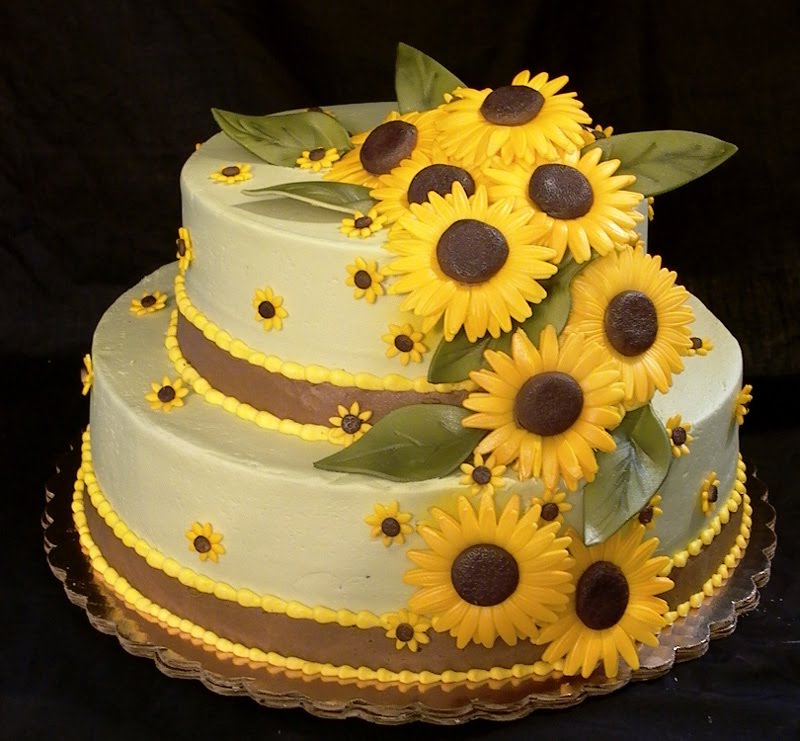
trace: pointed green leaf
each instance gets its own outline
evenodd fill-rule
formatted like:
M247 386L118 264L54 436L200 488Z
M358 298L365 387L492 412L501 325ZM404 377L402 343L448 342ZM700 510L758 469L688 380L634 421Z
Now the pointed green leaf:
M672 460L671 447L665 427L647 405L627 414L620 425L612 434L617 446L614 451L597 454L599 469L594 481L586 484L583 490L584 516L584 542L588 545L594 545L605 541L645 506L664 481Z
M398 46L396 62L395 87L400 113L431 110L444 102L443 97L445 93L451 92L457 87L464 85L459 79L438 62L411 46L401 43Z
M548 294L543 301L532 307L533 312L531 317L521 323L513 322L512 330L495 339L488 335L471 344L462 328L451 342L441 340L430 362L428 374L428 380L432 383L456 383L467 379L470 372L479 369L483 364L483 354L488 349L506 352L510 351L511 337L518 327L522 328L534 343L538 344L541 331L546 325L551 324L555 327L557 334L561 332L568 319L571 308L571 298L570 287L572 279L590 262L576 263L569 257L563 260L557 273L552 277L541 282Z
M600 139L584 148L584 151L598 147L603 150L603 159L619 159L621 164L616 174L627 174L636 176L637 180L632 188L646 196L654 196L677 188L700 177L721 164L738 150L735 145L708 135L688 131L672 130L627 133Z
M486 431L464 428L461 421L472 412L457 406L438 404L415 404L394 410L380 420L361 438L343 450L314 463L315 467L330 471L367 474L394 481L417 481L444 476L454 471L467 458Z
M375 201L369 196L369 189L363 186L345 183L321 181L300 181L283 183L263 188L242 190L245 195L257 197L269 197L274 196L291 198L315 206L344 213L351 214L357 210L365 213L375 205Z
M345 128L334 118L324 113L314 111L264 116L248 116L218 109L211 109L214 119L226 135L252 153L269 164L293 167L302 151L317 148L335 148L340 152L351 149L349 136Z

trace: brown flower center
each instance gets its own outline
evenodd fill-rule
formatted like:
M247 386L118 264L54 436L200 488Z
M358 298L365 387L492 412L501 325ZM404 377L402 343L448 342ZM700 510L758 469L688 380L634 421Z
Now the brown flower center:
M394 537L401 533L401 526L398 520L393 517L385 517L381 523L381 530L383 534L389 537Z
M606 335L613 348L626 357L632 357L642 354L652 346L656 339L659 326L656 308L651 299L641 291L627 290L616 295L607 306L604 319L604 327Z
M481 106L480 111L485 120L496 125L513 126L523 125L534 119L541 110L544 103L544 98L541 93L525 85L510 85L497 88L488 95Z
M178 249L178 256L183 257L186 253L186 243L184 239L180 238L176 240L176 244Z
M525 381L515 399L514 412L516 421L519 426L535 434L543 436L551 436L559 434L569 429L579 417L583 408L584 398L582 389L575 379L569 375L558 371L551 371L538 374Z
M652 521L654 517L654 511L653 507L648 505L641 510L638 516L638 520L641 524L646 525Z
M712 484L709 488L707 492L707 501L710 503L715 503L718 498L718 487Z
M372 218L368 216L363 216L358 218L354 222L354 227L358 229L367 228L371 226L373 222Z
M418 134L416 127L404 121L397 120L384 123L375 128L367 137L360 150L360 161L365 170L371 174L376 175L388 173L402 161L410 156L417 144Z
M227 166L221 170L221 175L228 177L234 177L240 174L240 168L237 166Z
M477 544L464 549L455 559L451 568L451 581L456 592L467 603L478 606L492 606L502 603L516 591L519 581L519 568L517 562L511 554L503 548L493 544Z
M349 434L353 434L359 431L363 422L359 417L353 414L346 414L342 419L342 430Z
M415 634L413 626L407 623L399 623L396 629L395 633L397 640L404 642L408 642L412 640Z
M400 334L395 337L394 342L395 347L401 352L411 352L414 348L414 342L412 338L405 334Z
M687 438L687 434L684 428L679 426L674 429L671 434L671 439L674 445L678 446L682 446L686 442Z
M174 389L171 385L166 385L159 389L157 393L157 398L163 403L167 403L173 401L176 397L176 393Z
M625 613L628 605L630 593L628 582L620 568L609 561L598 561L589 566L581 576L576 587L575 608L577 616L589 629L602 630L616 625Z
M319 147L313 149L309 152L308 159L312 161L317 161L321 160L325 157L326 151L323 147Z
M458 182L462 185L467 196L472 196L475 191L475 183L469 172L457 166L440 164L434 164L421 169L413 178L408 188L407 197L409 203L422 203L427 202L431 191L443 196L451 192L453 183Z
M554 521L558 517L559 513L559 508L557 504L553 502L548 502L543 505L541 511L541 518L547 522Z
M211 544L208 538L202 535L200 535L194 538L193 545L194 549L199 553L208 553L211 549Z
M276 309L273 303L266 300L261 302L258 307L258 312L261 317L265 319L270 319L276 316Z
M701 349L703 345L703 339L694 336L690 338L692 349L695 350Z
M484 485L490 482L492 477L491 470L486 466L481 465L474 468L472 474L472 478L474 482L480 485Z
M357 287L361 289L366 289L370 287L372 283L372 279L370 275L367 271L362 270L358 270L354 276L354 282Z
M154 295L148 294L142 298L140 303L143 308L148 308L156 304L156 299Z
M576 168L561 164L542 164L535 169L529 182L528 193L531 200L539 209L555 219L565 220L576 219L588 213L594 202L593 190L587 178Z
M502 268L509 256L508 242L500 231L484 222L472 219L463 219L455 222L447 228L439 239L436 250L437 260L442 271L449 277L466 284L478 284L486 281L497 273Z

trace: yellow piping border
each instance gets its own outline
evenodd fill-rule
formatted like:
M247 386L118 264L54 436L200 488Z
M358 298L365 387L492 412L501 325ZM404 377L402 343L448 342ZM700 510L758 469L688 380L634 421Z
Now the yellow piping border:
M707 597L713 596L714 589L721 586L741 559L749 541L752 525L752 508L749 495L744 492L743 499L744 509L739 533L733 546L715 572L703 585L702 590L694 594L686 601L678 605L675 610L666 612L665 617L668 625L672 625L678 618L686 616L691 609L699 609Z
M705 546L710 545L716 536L720 534L723 525L728 523L732 514L737 512L746 494L746 466L740 453L738 458L734 485L725 504L705 529L701 532L700 536L689 543L687 548L672 555L670 564L661 572L661 576L668 576L674 568L682 568L686 566L690 558L699 555Z
M341 387L353 387L365 390L382 391L415 391L421 393L444 393L462 390L473 390L478 387L471 381L455 383L432 384L423 376L412 379L396 374L381 377L365 372L353 374L343 370L330 369L315 365L304 366L256 351L240 340L235 339L203 315L191 302L186 291L184 275L177 274L174 282L175 298L180 313L210 341L235 358L244 360L251 364L282 375L292 380L305 381L315 384L326 383Z
M214 388L184 357L178 343L177 336L178 311L173 309L165 340L169 360L184 382L209 403L218 406L244 420L255 423L261 428L299 437L305 441L326 441L336 445L345 445L346 437L336 437L331 436L338 428L308 423L302 424L290 419L282 419L268 412L256 409L252 406Z
M307 676L318 675L343 679L374 680L385 683L392 682L427 685L435 683L452 684L465 681L477 682L534 676L545 677L558 668L561 663L551 664L541 661L530 665L516 664L509 668L472 669L465 672L448 670L441 673L404 671L396 672L383 668L340 666L309 661L298 657L286 656L233 642L184 618L178 616L148 599L137 590L107 562L91 536L85 513L84 492L88 493L92 501L99 498L106 506L104 515L96 508L108 525L113 520L113 534L141 555L140 540L122 523L99 492L94 476L82 465L76 477L72 506L73 517L81 546L87 551L92 567L118 596L139 612L152 617L164 624L208 645L218 651L251 661L302 673ZM187 571L197 577L190 569L182 569L173 561L179 570L175 575L183 584L200 589L198 585L187 584L182 577ZM145 557L148 564L152 566L150 555L157 552L151 549ZM84 436L84 446L89 444L88 429ZM210 579L199 576L210 584ZM173 577L164 567L164 572Z

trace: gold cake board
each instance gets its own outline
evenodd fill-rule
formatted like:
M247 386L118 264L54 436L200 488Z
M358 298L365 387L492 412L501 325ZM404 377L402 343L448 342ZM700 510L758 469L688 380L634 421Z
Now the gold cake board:
M85 610L91 624L99 631L116 636L125 651L152 659L160 671L173 678L199 679L208 689L223 695L246 695L265 706L279 708L302 708L316 716L334 718L355 717L382 724L399 724L418 720L440 724L457 724L480 718L514 720L539 709L565 708L580 703L588 696L611 693L631 682L656 678L668 673L673 664L703 656L711 640L727 636L735 630L738 616L756 608L760 600L759 589L767 583L776 543L774 530L775 512L767 500L767 485L750 475L747 484L753 510L750 543L734 574L701 605L660 633L658 647L639 647L640 669L632 672L625 666L614 680L594 675L586 680L579 677L509 679L474 682L419 684L383 683L372 681L332 679L257 663L220 652L131 608L117 597L92 568L80 546L71 513L74 478L80 464L80 449L73 446L46 487L47 503L42 519L45 549L51 570L63 584L69 600Z

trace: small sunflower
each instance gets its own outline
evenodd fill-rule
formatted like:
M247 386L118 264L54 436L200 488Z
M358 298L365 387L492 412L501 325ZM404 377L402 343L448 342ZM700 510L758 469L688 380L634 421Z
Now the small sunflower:
M700 494L700 504L703 514L708 514L714 507L719 497L719 488L720 482L715 472L708 472L701 485Z
M317 173L323 169L327 169L331 167L333 163L340 159L340 155L335 147L327 149L320 147L310 150L304 150L296 161L297 166L302 169L310 169Z
M230 185L251 179L253 177L250 164L236 163L237 164L223 166L218 170L211 173L208 177L216 182Z
M593 127L585 124L582 128L583 145L589 145L600 139L610 138L614 132L613 126L608 126L604 127L598 124Z
M544 627L536 643L548 645L543 654L543 660L551 663L564 659L564 675L580 674L587 679L602 660L606 676L612 678L618 675L619 656L634 670L640 668L635 643L640 642L650 646L658 645L657 633L667 624L664 616L668 607L666 601L656 596L672 588L673 583L669 578L657 576L669 563L669 557L651 557L658 544L657 537L641 542L646 528L638 523L629 523L601 545L586 547L577 537L573 537L570 551L575 560L572 570L575 587L566 610L555 624Z
M497 156L505 167L516 161L530 161L537 155L549 159L556 159L559 148L568 152L574 151L584 145L582 125L591 123L591 119L573 93L558 93L568 81L566 75L550 80L545 72L531 78L529 71L522 71L514 77L511 84L493 90L489 88L478 90L460 87L453 91L454 99L440 107L441 115L437 123L442 133L440 144L445 153L468 167L480 166Z
M366 238L379 231L383 228L386 222L386 216L380 216L374 207L366 214L360 211L355 211L352 217L347 217L343 218L339 231L347 236L351 238L357 237Z
M274 293L270 287L256 290L252 301L252 305L256 310L255 319L262 324L265 330L269 331L274 329L281 330L283 321L289 314L283 306L283 298Z
M420 113L412 112L401 115L393 110L382 123L370 131L357 134L351 137L352 148L341 159L334 163L332 169L322 177L327 180L357 184L372 188L379 187L379 176L390 172L416 151L429 155L433 153L436 134L435 120L440 116L437 110Z
M479 170L475 168L469 171L457 165L451 160L441 155L430 157L421 152L415 151L409 159L404 160L388 174L380 176L380 183L369 194L378 201L375 208L379 214L385 215L389 224L395 223L400 217L409 212L411 203L427 203L431 191L443 196L452 192L453 182L459 182L468 196L472 196L483 179Z
M353 294L355 299L365 298L370 305L376 301L377 296L385 295L382 284L385 279L375 260L367 261L358 256L354 263L346 267L348 275L345 280L346 284L355 289Z
M616 446L608 430L613 430L622 420L620 405L624 392L619 373L598 345L586 343L580 335L572 335L560 343L553 326L549 325L541 332L538 350L521 329L512 336L511 357L502 352L487 350L483 355L493 370L473 371L470 378L485 391L471 393L462 405L476 413L463 420L464 427L492 430L477 446L476 451L482 454L494 452L498 462L507 464L516 461L519 478L543 477L547 489L556 489L560 477L571 491L575 491L579 479L593 480L598 469L595 450L612 451Z
M714 345L710 339L706 337L701 338L694 336L690 337L691 346L687 353L688 356L693 356L698 355L703 357L713 350Z
M661 494L655 494L650 499L647 505L640 510L637 517L639 523L649 529L653 529L655 525L655 521L663 512L659 505L662 500Z
M191 238L188 230L184 227L180 227L178 231L178 237L176 241L177 251L176 256L181 274L185 272L193 259L194 256Z
M460 479L460 483L471 487L471 495L494 494L495 490L505 487L505 481L502 477L506 470L506 466L497 464L495 456L490 456L486 459L479 453L474 453L472 464L464 463L460 467L463 474Z
M540 519L545 522L557 522L563 525L564 518L564 514L572 509L572 504L566 501L566 492L562 491L546 489L541 496L532 497L531 504L534 506L538 505L541 509Z
M94 379L93 363L90 354L85 354L83 360L83 368L81 369L82 395L87 396L92 388Z
M681 414L675 414L668 419L665 426L670 440L672 451L672 455L677 458L690 453L689 445L694 440L690 432L692 427L691 423L682 421Z
M540 527L536 521L536 507L521 516L519 496L512 496L498 517L495 511L493 496L482 495L477 512L466 497L458 497L457 519L436 507L430 511L434 525L419 525L418 531L430 548L423 550L410 550L407 555L418 566L405 574L404 581L418 588L409 601L409 608L419 614L432 616L436 632L449 632L457 641L457 647L462 649L472 642L491 648L499 636L507 645L516 645L519 638L532 639L538 635L538 625L557 621L558 613L568 601L567 593L572 590L568 568L570 564L566 550L570 538L556 538L558 527L554 522Z
M226 552L224 547L221 543L223 536L219 533L214 531L210 523L204 523L194 522L191 527L185 534L189 542L189 550L197 553L201 561L211 560L216 563L220 555L222 555Z
M488 189L490 200L512 199L516 208L528 215L537 243L552 247L556 251L555 262L560 264L568 247L576 262L581 263L591 258L592 250L602 255L627 244L635 234L634 227L644 217L635 209L643 197L639 193L625 189L636 181L633 175L614 175L620 164L617 159L600 162L602 151L597 147L581 156L580 151L564 155L556 162L518 163L509 168L486 167L485 173L490 184Z
M373 513L364 518L364 522L371 527L370 534L372 538L381 538L387 548L394 543L401 545L405 543L405 537L414 531L410 523L412 518L410 514L401 512L397 501L393 501L390 505L375 504Z
M734 414L737 423L740 427L744 422L744 418L749 412L749 403L753 400L752 392L753 388L751 384L746 384L741 389L737 397Z
M474 342L488 332L494 337L512 329L512 318L521 321L532 315L531 303L540 303L547 293L538 281L553 276L557 269L549 260L554 256L554 250L535 244L525 213L512 211L512 202L505 200L488 206L486 190L479 185L473 197L468 197L460 183L454 182L452 194L443 197L431 191L428 203L411 205L411 212L398 221L400 228L391 232L385 248L399 256L387 267L387 272L401 276L390 289L391 294L410 294L400 307L423 317L423 331L428 332L443 318L445 340L451 341L463 326L470 342Z
M167 299L166 295L156 289L151 293L145 292L141 298L132 300L129 308L131 312L137 316L141 316L159 311L165 307Z
M387 628L386 637L395 640L395 646L397 650L407 647L410 651L416 652L421 645L429 644L430 639L427 633L431 626L429 621L405 609L401 609L397 613L385 616Z
M647 207L647 211L648 221L652 221L654 218L654 197L649 195L646 199Z
M685 288L675 284L676 274L661 267L661 258L627 248L598 259L584 269L572 282L572 310L564 333L568 335L574 332L583 334L588 343L598 343L620 371L625 387L625 407L632 409L649 402L657 388L664 394L672 384L672 374L683 371L682 357L688 353L693 313L687 302L689 295Z
M372 427L368 422L374 412L367 410L361 411L359 403L354 400L349 409L341 404L337 406L338 416L329 417L329 421L335 428L331 434L331 440L348 446L363 436Z
M423 333L415 330L411 324L406 323L402 325L390 324L389 332L381 337L389 346L386 351L386 357L391 358L398 356L402 365L407 366L411 360L417 363L422 362L422 355L429 350L422 341L424 337Z
M182 407L184 404L183 398L188 395L188 389L183 386L183 382L179 377L175 381L171 381L168 376L164 376L161 383L155 382L151 383L151 392L145 396L152 410L161 410L165 412L171 411L173 407Z

